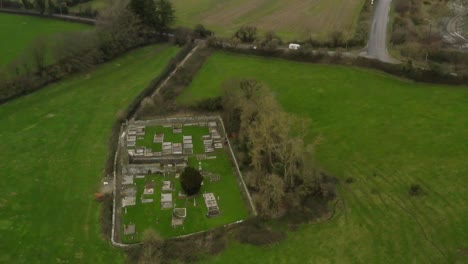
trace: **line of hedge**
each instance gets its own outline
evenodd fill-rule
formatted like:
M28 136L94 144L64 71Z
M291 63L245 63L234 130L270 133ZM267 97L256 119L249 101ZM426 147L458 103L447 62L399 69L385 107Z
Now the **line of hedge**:
M30 11L22 9L5 8L1 8L0 11L2 13L15 14L20 15L24 15L36 17L55 19L64 21L68 22L72 22L90 25L95 25L96 21L94 19L86 18L70 15L46 14L48 13L46 13L42 14L38 12L34 11Z

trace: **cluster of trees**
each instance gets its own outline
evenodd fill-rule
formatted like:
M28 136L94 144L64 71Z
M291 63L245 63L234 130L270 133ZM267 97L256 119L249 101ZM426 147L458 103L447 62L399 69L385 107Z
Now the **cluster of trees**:
M406 55L414 58L418 57L421 58L424 56L421 51L417 51L416 49L433 49L440 48L441 40L440 36L436 32L436 25L432 25L434 26L433 30L428 18L429 14L425 10L423 3L419 1L409 0L397 0L395 3L395 9L396 15L393 24L393 31L391 37L391 42L395 45L404 45ZM443 8L446 3L442 3L439 8ZM434 0L428 4L433 4Z
M159 32L163 32L167 31L170 25L172 25L175 20L175 12L171 3L169 0L130 0L129 7L134 13L138 15L139 19L148 27L153 29Z
M42 14L48 13L49 14L68 14L69 12L68 8L78 4L90 1L91 0L70 0L66 1L56 0L23 0L19 1L11 0L2 0L0 3L0 8L15 8L19 9L22 8L30 10L36 10ZM96 11L89 9L91 10L89 15L85 15L83 16L93 17L96 15ZM81 10L78 14L82 14Z
M235 135L238 140L241 151L238 158L247 171L245 175L247 184L251 192L260 214L270 217L279 216L288 209L300 206L303 200L310 195L321 195L327 193L325 186L320 184L318 179L314 174L314 169L310 162L313 149L315 144L306 145L303 139L307 136L310 125L309 120L286 113L281 107L270 90L255 80L244 80L239 82L230 83L225 86L222 104L224 109L223 118L229 131Z
M157 41L161 39L161 31L154 27L148 25L140 19L141 14L133 12L127 1L118 1L101 13L98 17L95 30L91 31L67 33L48 38L40 38L33 42L26 52L5 68L0 69L0 101L4 101L14 97L40 88L46 84L60 79L69 74L86 70L93 66L112 59L133 48ZM50 65L50 61L55 62Z
M391 42L399 51L402 56L408 59L409 62L424 63L426 67L443 74L448 74L452 72L461 73L465 73L468 69L468 56L458 52L445 49L443 41L439 31L439 25L431 21L435 17L447 16L450 12L447 5L447 0L439 1L429 0L424 2L413 0L395 0L395 16L392 29Z

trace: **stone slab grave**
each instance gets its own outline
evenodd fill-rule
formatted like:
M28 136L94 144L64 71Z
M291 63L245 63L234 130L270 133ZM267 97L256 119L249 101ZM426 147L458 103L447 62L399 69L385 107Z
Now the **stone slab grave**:
M163 191L173 191L174 187L173 183L171 182L173 181L163 181L162 190Z
M134 177L131 175L127 175L129 176L124 176L123 178L122 185L130 185L134 184Z
M210 175L210 182L219 182L221 179L220 175Z
M162 209L165 209L172 208L172 193L164 193L162 194L161 195L161 201Z
M136 228L135 224L131 224L127 225L124 225L124 235L130 235L135 234L136 230Z
M174 124L173 127L173 132L174 134L178 134L182 133L182 127L184 127L180 124Z
M164 141L164 134L160 133L162 134L155 134L153 140L154 143L163 143Z
M217 123L214 121L212 121L208 123L208 126L211 127L217 127Z
M136 203L136 197L126 197L122 198L122 207L134 206Z
M134 186L130 186L132 187L124 187L122 191L122 194L125 196L136 196L137 190L138 189Z
M172 154L174 154L178 155L183 153L183 148L182 143L173 143L172 146Z
M150 203L154 202L154 199L143 199L142 197L141 201L143 204Z
M148 182L145 184L144 193L142 194L146 195L150 195L154 194L154 190L156 183L153 181L149 182Z
M220 211L214 193L206 193L202 195L204 196L205 204L208 210L207 217L214 217L220 214Z

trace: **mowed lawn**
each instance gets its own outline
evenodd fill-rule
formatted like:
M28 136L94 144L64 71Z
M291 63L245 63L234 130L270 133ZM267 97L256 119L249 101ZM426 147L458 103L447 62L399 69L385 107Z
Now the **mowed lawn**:
M189 104L203 98L219 95L223 81L241 78L254 78L262 81L270 87L286 110L295 114L312 118L312 135L322 135L323 141L317 150L316 158L323 167L342 181L338 189L345 206L330 222L314 225L305 225L297 231L289 233L287 240L271 247L257 247L237 244L231 245L223 254L209 259L211 263L458 263L468 263L468 157L468 87L455 87L415 83L403 80L375 71L349 67L307 64L280 60L236 55L225 53L217 53L211 57L178 101ZM409 197L408 191L411 184L420 184L425 194L419 197ZM347 185L343 180L351 176L355 182Z
M112 126L119 110L125 109L129 104L162 70L179 49L169 45L159 45L140 49L99 67L92 71L77 75L39 91L0 106L0 188L2 192L0 199L0 263L122 263L124 258L123 253L111 247L110 243L102 238L100 228L100 204L94 200L94 194L99 188L108 154L108 145Z
M193 26L197 24L202 24L206 27L215 31L220 36L230 36L243 25L255 25L263 32L270 30L277 32L283 37L290 40L295 39L305 39L310 37L319 38L327 38L330 33L336 30L343 31L346 36L351 36L354 32L358 17L365 1L361 0L172 0L176 10L177 24L185 26Z
M91 29L91 27L86 25L61 21L52 19L41 18L28 16L16 15L0 13L0 68L15 60L17 57L21 55L36 38L43 36L51 36L58 33Z

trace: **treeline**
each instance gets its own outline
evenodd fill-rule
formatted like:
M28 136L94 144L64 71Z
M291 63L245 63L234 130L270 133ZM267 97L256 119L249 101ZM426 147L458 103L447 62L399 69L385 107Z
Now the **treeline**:
M163 33L174 21L174 11L170 5L165 7L164 16L159 12L156 5L153 9L145 8L145 14L134 8L134 2L144 2L140 0L132 0L132 2L122 1L117 1L98 17L95 30L90 31L67 33L48 38L44 37L35 40L22 56L18 58L0 71L0 102L37 90L49 83L57 81L70 74L87 70L94 66L112 59L133 48L163 40L166 38ZM158 24L149 23L144 20L150 14L157 18ZM168 2L165 0L161 0L158 2Z
M55 14L66 15L70 14L83 17L94 18L96 17L98 13L96 10L92 9L90 5L83 8L79 7L78 11L74 12L70 11L70 8L79 4L90 2L92 0L70 0L66 1L52 0L23 0L19 1L11 0L2 0L0 8L20 9L24 9L38 12L41 14Z

